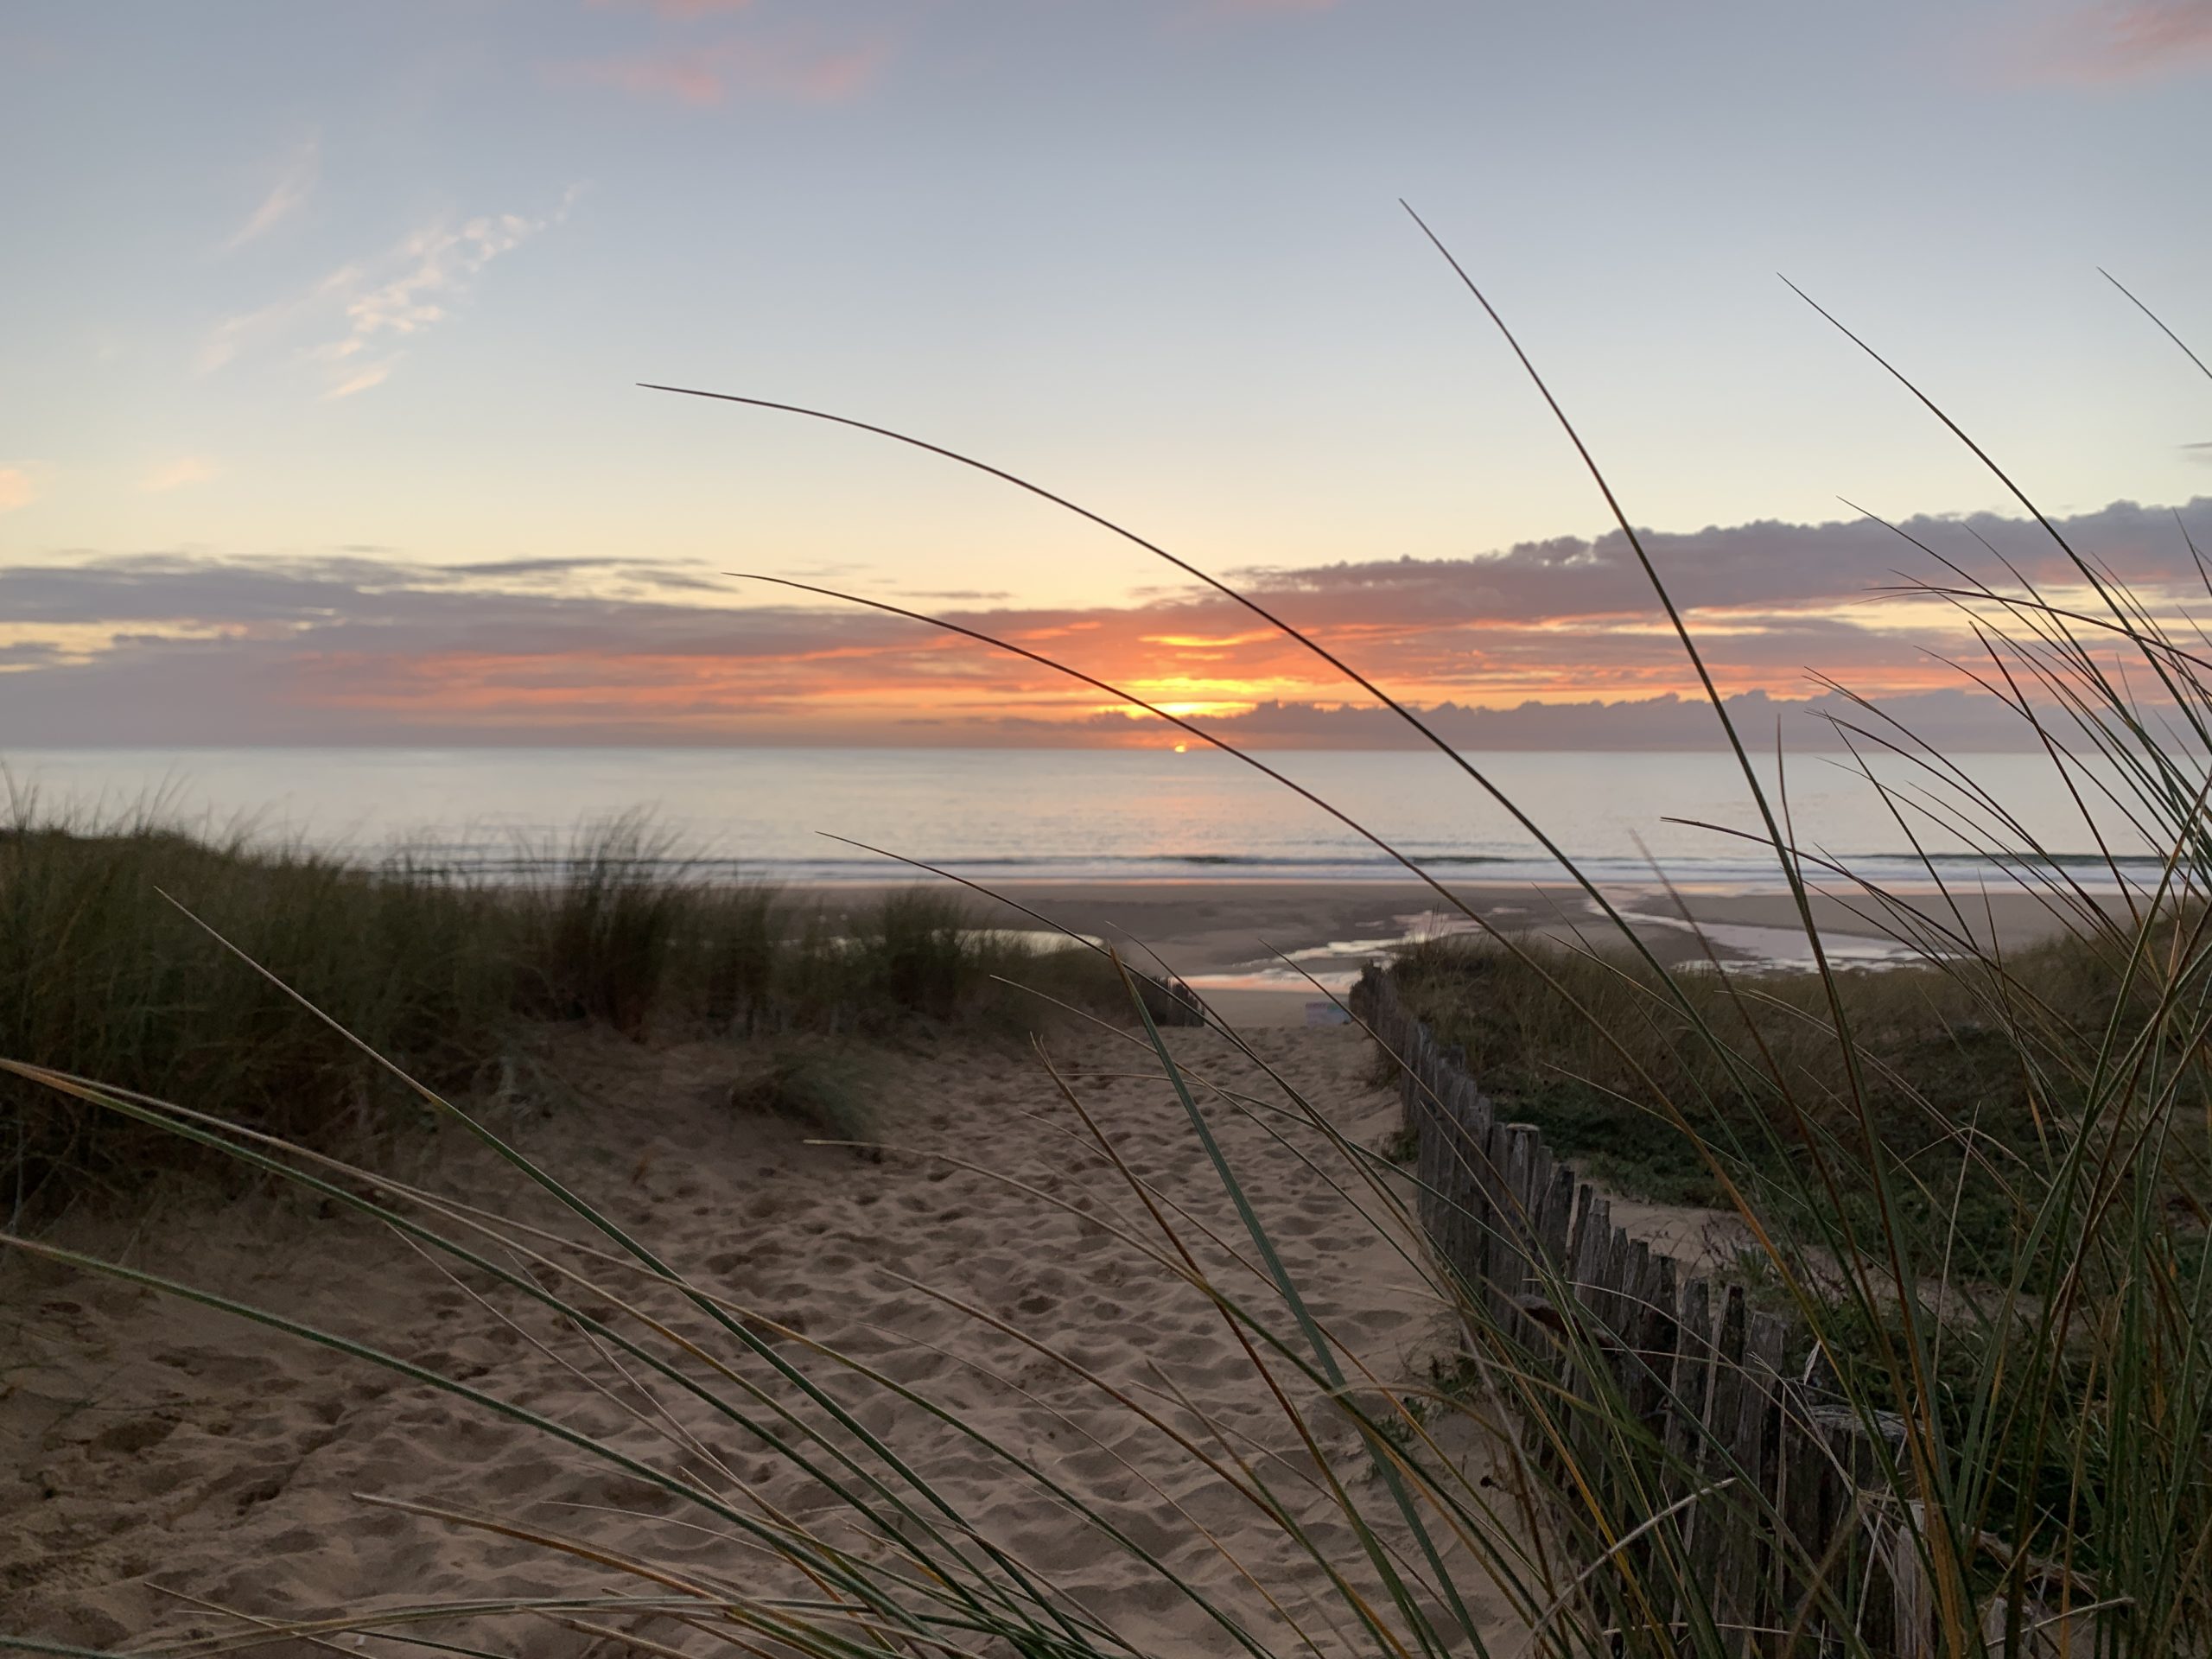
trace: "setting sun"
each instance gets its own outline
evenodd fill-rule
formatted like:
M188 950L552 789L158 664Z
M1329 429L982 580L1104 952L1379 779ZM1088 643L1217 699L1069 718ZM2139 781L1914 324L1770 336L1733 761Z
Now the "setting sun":
M564 1659L2212 1659L2212 701L2211 213L2212 0L1857 0L1843 6L1442 0L0 0L0 1654L446 1653Z

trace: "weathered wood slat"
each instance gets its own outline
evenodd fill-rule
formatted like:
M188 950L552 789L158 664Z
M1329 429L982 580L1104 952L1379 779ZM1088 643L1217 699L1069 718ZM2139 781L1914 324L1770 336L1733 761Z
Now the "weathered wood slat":
M1778 1639L1770 1633L1777 1625L1782 1604L1781 1548L1771 1520L1777 1509L1777 1468L1787 1454L1781 1449L1783 1366L1788 1332L1782 1320L1755 1312L1749 1318L1745 1351L1746 1400L1744 1419L1744 1453L1756 1476L1757 1490L1764 1502L1746 1530L1747 1564L1755 1577L1751 1601L1758 1611L1755 1623L1769 1633L1754 1638L1753 1651L1777 1653Z
M1502 1122L1458 1050L1446 1050L1406 1008L1391 976L1370 966L1351 999L1353 1009L1400 1061L1404 1124L1414 1137L1418 1214L1435 1250L1510 1347L1510 1362L1551 1365L1567 1397L1613 1408L1551 1412L1560 1445L1530 1430L1548 1467L1563 1452L1590 1478L1605 1470L1618 1477L1561 1517L1561 1537L1599 1549L1662 1508L1700 1492L1679 1516L1622 1555L1622 1580L1648 1585L1662 1551L1678 1560L1685 1604L1656 1611L1681 1624L1715 1621L1732 1650L1750 1656L1835 1654L1853 1627L1908 1652L1927 1643L1916 1576L1896 1554L1895 1522L1861 1497L1878 1460L1856 1421L1821 1402L1818 1389L1785 1375L1785 1358L1799 1342L1794 1326L1750 1306L1742 1286L1686 1274L1674 1260L1613 1227L1609 1201L1578 1179L1530 1125Z
M1471 1079L1459 1078L1452 1090L1449 1154L1452 1192L1455 1210L1452 1224L1442 1243L1445 1253L1470 1282L1478 1282L1483 1270L1482 1242L1485 1228L1487 1204L1480 1173L1479 1136L1487 1130L1488 1109Z

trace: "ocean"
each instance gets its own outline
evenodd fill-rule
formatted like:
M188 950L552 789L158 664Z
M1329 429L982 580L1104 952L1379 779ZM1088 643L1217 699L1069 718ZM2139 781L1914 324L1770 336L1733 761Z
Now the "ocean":
M640 811L709 868L798 884L899 880L898 865L829 838L841 836L982 880L1353 880L1400 878L1401 868L1329 816L1230 757L1210 750L476 748L14 751L3 758L12 790L40 814L111 819L139 810L204 830L303 841L371 862L394 855L492 869L556 852L584 824ZM1649 884L1657 871L1689 891L1757 893L1783 887L1772 852L1702 824L1755 831L1758 819L1742 779L1722 753L1493 753L1468 757L1601 883ZM1509 814L1440 756L1431 752L1271 752L1262 756L1446 878L1480 883L1555 880L1560 870ZM1812 755L1789 761L1787 802L1800 843L1892 886L1926 880L1911 842L1916 835L1950 880L1998 872L1970 835L1954 834L1939 815L1907 813L1912 836L1843 755ZM2095 840L2042 755L1981 754L1951 757L2090 885L2109 885ZM2111 813L2102 827L2136 876L2156 881L2157 857ZM1911 791L1926 793L1915 769L1891 760L1884 774Z

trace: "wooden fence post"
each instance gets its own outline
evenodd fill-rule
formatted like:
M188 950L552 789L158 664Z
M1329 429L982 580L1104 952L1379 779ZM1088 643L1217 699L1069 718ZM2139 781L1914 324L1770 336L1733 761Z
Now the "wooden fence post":
M1622 1569L1643 1583L1663 1551L1679 1555L1685 1597L1700 1598L1731 1650L1759 1659L1835 1653L1848 1634L1839 1621L1856 1616L1865 1638L1915 1656L1925 1651L1931 1631L1923 1573L1897 1517L1869 1518L1859 1496L1872 1462L1858 1427L1818 1402L1813 1384L1785 1375L1795 1327L1749 1306L1743 1286L1683 1274L1675 1261L1612 1227L1610 1203L1557 1159L1531 1124L1501 1122L1457 1050L1446 1051L1405 1007L1392 976L1369 968L1352 995L1352 1006L1399 1058L1403 1122L1414 1139L1419 1217L1434 1249L1500 1332L1534 1357L1553 1353L1562 1390L1586 1401L1605 1389L1633 1421L1612 1426L1630 1456L1651 1455L1652 1478L1592 1497L1614 1536L1641 1518L1614 1513L1630 1494L1647 1509L1703 1493L1673 1522L1626 1554ZM1600 1426L1589 1413L1567 1413L1565 1452L1589 1472L1600 1464ZM1653 1611L1685 1626L1704 1616L1693 1601ZM1588 1342L1555 1341L1535 1316L1587 1332ZM1591 1539L1590 1516L1566 1516L1567 1538Z

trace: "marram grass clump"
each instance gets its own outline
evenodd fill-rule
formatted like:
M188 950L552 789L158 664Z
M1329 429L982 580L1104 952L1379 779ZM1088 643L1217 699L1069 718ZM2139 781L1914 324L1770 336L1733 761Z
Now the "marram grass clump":
M1466 1062L1509 1116L1537 1125L1555 1153L1631 1195L1665 1203L1726 1207L1730 1179L1756 1183L1774 1204L1792 1203L1810 1141L1827 1154L1840 1182L1818 1202L1845 1205L1871 1224L1876 1198L1868 1174L1876 1142L1894 1162L1893 1219L1918 1251L1921 1270L1943 1276L1999 1271L2027 1234L2043 1194L2036 1173L2051 1141L2088 1110L2103 1044L2151 1045L2161 1067L2189 1066L2190 1031L2176 1026L2158 978L2129 972L2131 936L2058 928L2049 939L1993 957L1964 951L1932 961L1832 973L1770 969L1662 971L1624 950L1580 950L1538 938L1433 940L1400 951L1394 969L1405 1004ZM2177 1122L2162 1147L2172 1204L2185 1211L2212 1193L2204 1122ZM2193 901L2145 925L2146 956L2162 961L2202 931L2205 908ZM1836 1041L1838 1014L1851 1034L1847 1048ZM1727 1154L1716 1168L1707 1146ZM1698 1137L1682 1133L1686 1110Z
M1056 951L977 928L968 907L940 893L899 890L837 910L760 885L704 880L639 820L615 820L531 860L520 879L484 880L401 857L369 868L297 845L200 837L153 823L59 824L23 811L0 836L0 1055L194 1107L308 1145L360 1149L382 1133L420 1121L424 1107L391 1069L462 1096L505 1073L536 1029L590 1021L636 1039L699 1035L884 1040L935 1032L992 1039L1052 1021L1054 1000L1122 1016L1124 994L1110 963L1079 945ZM0 1080L0 1188L13 1212L86 1188L126 1189L175 1161L165 1140L12 1077Z
M829 1140L864 1142L874 1136L883 1118L877 1095L881 1082L851 1046L816 1039L782 1039L770 1044L755 1065L729 1085L727 1103L734 1112L772 1116L798 1123Z

